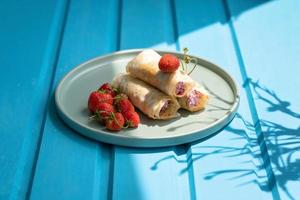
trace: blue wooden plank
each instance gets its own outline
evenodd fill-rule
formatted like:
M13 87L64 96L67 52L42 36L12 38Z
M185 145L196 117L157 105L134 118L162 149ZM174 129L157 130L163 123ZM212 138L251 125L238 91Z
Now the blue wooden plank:
M195 199L192 193L193 187L192 181L190 184L189 176L187 173L183 174L179 172L187 167L185 160L186 160L186 155L181 147L158 149L144 149L122 148L118 147L115 151L115 159L113 187L113 199Z
M140 149L116 147L114 153L114 169L112 191L112 199L194 199L193 192L193 183L190 184L189 174L180 174L179 171L186 167L186 155L181 147L157 149ZM159 5L156 1L147 0L143 1L130 0L123 3L121 26L121 49L134 48L147 48L152 47L175 50L175 43L172 14L170 1L160 1Z
M33 199L106 199L110 196L108 187L110 166L110 146L93 141L79 135L65 125L57 115L54 104L53 96L51 96L51 102L47 114L41 147L31 191L30 198ZM115 14L117 9L117 1L96 1L94 0L84 1L75 0L71 2L67 18L65 30L58 61L57 69L55 73L55 86L65 74L75 66L93 57L113 51L117 46L117 26L118 16Z
M250 106L247 100L246 92L243 88L243 80L240 73L239 63L235 53L234 43L231 37L230 27L226 24L227 18L225 9L222 1L214 0L216 1L190 1L190 5L180 1L175 3L178 28L179 41L180 47L189 47L191 53L208 59L218 64L228 71L237 81L241 90L241 101L237 116L228 127L217 135L205 141L193 143L189 152L190 156L188 168L184 169L181 173L185 173L189 170L193 171L195 181L196 195L196 199L272 199L272 194L269 189L269 181L267 177L267 173L264 167L265 163L261 149L259 139L256 133L250 111Z
M153 47L158 48L167 48L165 47L173 48L175 47L174 40L174 32L172 28L173 24L172 17L172 13L170 13L171 6L170 2L166 1L158 2L148 0L141 2L137 0L130 0L128 1L124 1L123 5L121 23L121 39L122 49L139 48ZM142 17L140 19L137 17Z
M36 152L38 148L41 135L40 131L44 120L44 112L47 101L52 72L60 39L66 5L66 1L45 1L41 2L29 0L25 2L1 1L0 12L0 45L0 58L1 62L0 69L0 128L1 132L0 137L0 199L25 199L34 166Z
M268 154L276 181L276 185L279 191L280 199L297 199L300 195L299 189L300 185L299 151L300 145L299 129L300 109L299 95L297 93L300 83L298 76L300 71L298 61L300 49L300 39L299 41L300 27L299 20L300 16L299 11L300 5L299 1L286 0L288 1L279 0L281 1L269 1L263 5L242 14L237 18L233 18L232 22L236 32L236 42L240 49L240 56L244 63L244 76L250 79L249 84L251 88L251 94L254 98L252 111L254 116L258 122L257 128L262 134L265 140ZM243 2L229 1L230 15L233 15L238 12L240 6L250 1Z

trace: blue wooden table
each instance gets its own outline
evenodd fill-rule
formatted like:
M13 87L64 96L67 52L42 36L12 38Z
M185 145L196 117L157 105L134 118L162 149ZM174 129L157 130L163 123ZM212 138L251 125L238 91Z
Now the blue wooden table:
M300 66L299 62L300 48L300 1L292 0L159 0L49 0L39 1L35 0L17 1L1 0L0 5L0 185L0 199L138 199L203 199L207 200L224 199L234 199L293 200L300 199ZM57 115L53 98L53 93L58 83L65 74L77 65L94 57L124 49L149 47L167 50L180 50L184 47L188 47L191 53L207 59L223 67L237 80L241 93L241 103L237 115L230 125L218 134L207 140L184 145L165 148L151 149L126 148L97 142L81 136L65 125Z

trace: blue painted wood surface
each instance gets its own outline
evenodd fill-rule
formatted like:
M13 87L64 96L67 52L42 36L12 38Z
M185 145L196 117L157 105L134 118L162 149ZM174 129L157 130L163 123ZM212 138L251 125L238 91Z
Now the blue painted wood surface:
M199 199L270 199L269 194L261 191L259 183L265 181L260 178L266 173L264 170L258 171L262 165L261 152L258 147L257 137L255 133L252 129L247 129L248 126L252 126L252 122L248 104L245 92L242 88L243 82L240 73L239 63L238 63L228 23L228 17L224 8L224 1L210 1L210 3L203 1L193 1L193 9L182 2L176 2L179 39L180 47L188 46L193 53L200 55L221 65L235 77L241 90L241 104L237 115L244 118L236 117L228 127L216 136L206 141L193 143L189 151L191 167L184 170L182 173L192 173L195 181L195 196ZM188 34L183 34L195 26L200 28ZM245 124L242 120L248 120L250 124ZM196 22L190 19L203 19ZM252 191L252 195L249 195L248 191Z
M75 133L69 128L62 123L55 110L53 95L53 90L49 107L40 151L37 161L37 167L33 181L30 197L34 199L106 199L109 195L108 190L111 151L109 146L85 138ZM55 74L55 81L54 85L71 69L82 62L99 55L111 52L116 50L116 38L117 22L118 18L114 14L118 2L112 1L108 4L103 1L98 1L90 0L82 4L82 1L72 1L69 5L64 33L64 37L62 41L57 67ZM104 3L107 6L103 7Z
M298 77L299 71L298 56L300 48L299 2L291 0L259 0L255 1L215 0L210 1L198 0L183 1L179 0L161 1L114 0L110 1L80 0L46 1L41 2L30 0L26 2L1 1L0 10L0 73L0 131L0 199L200 199L297 199L300 195L298 189L300 185L299 150L300 117L298 88L300 84ZM191 53L217 63L232 74L239 84L241 95L241 104L237 115L230 125L210 139L173 147L153 149L141 149L120 147L93 141L79 135L64 124L56 114L53 98L53 92L57 84L66 73L80 63L97 56L123 49L149 47L167 50L179 50L184 47L189 47Z
M25 198L30 186L35 166L35 162L40 141L43 134L44 119L48 102L52 79L52 72L56 66L56 58L59 47L66 5L64 1L59 1L55 2L50 0L41 2L31 1L14 3L13 1L1 1L0 12L0 22L1 26L0 31L0 87L1 91L0 100L0 185L0 199L20 199Z
M299 199L300 195L300 155L299 151L300 145L300 107L299 94L296 92L300 85L299 75L300 70L298 61L300 49L300 42L299 38L300 32L299 16L300 2L291 0L285 1L272 1L256 9L247 12L231 20L237 39L236 43L239 47L240 54L239 56L243 63L243 76L248 79L247 86L252 90L248 91L254 100L252 103L252 115L257 124L256 130L262 135L266 144L268 154L266 156L270 161L271 168L268 170L275 175L274 182L278 192L277 199ZM239 6L236 2L230 1L229 10L232 13L236 12Z

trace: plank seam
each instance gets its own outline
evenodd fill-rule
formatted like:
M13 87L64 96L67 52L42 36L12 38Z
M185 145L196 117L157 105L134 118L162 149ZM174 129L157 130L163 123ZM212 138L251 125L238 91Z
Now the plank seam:
M116 49L118 52L121 48L121 33L122 27L121 29L122 23L122 14L123 4L123 0L119 0L118 3L117 7L118 5L117 11L118 9L118 16L116 24L117 25L116 29L117 35L116 41L117 39L116 43L117 41Z
M187 164L188 174L189 185L190 193L190 199L192 200L196 200L196 191L194 171L193 159L193 155L191 149L191 144L189 144L185 147L188 149L186 155Z
M177 20L176 5L175 0L170 0L171 12L171 18L173 25L173 29L174 39L176 47L176 50L179 51L180 51L179 39L178 28Z
M255 125L255 131L260 149L262 161L265 171L266 171L269 189L272 191L272 195L273 199L280 199L278 189L276 186L276 180L271 164L270 158L267 151L267 147L264 138L261 134L264 134L262 130L260 121L255 104L252 92L249 83L250 78L248 77L244 61L238 40L237 36L231 16L231 14L227 0L223 0L224 10L226 16L226 20L228 24L235 52L237 58L240 71L243 81L244 81L242 85L246 92L247 99L249 104L250 111L252 120Z
M189 189L190 199L196 199L196 191L195 182L193 161L192 156L191 146L190 144L186 144L182 146L185 150L186 166L188 170L188 177ZM173 35L177 51L180 51L179 36L178 26L177 19L176 4L175 0L170 0L171 13L171 17L173 28ZM176 149L181 147L175 147L175 151Z
M57 46L56 51L54 54L54 61L53 66L54 66L51 74L50 85L47 92L47 100L46 105L44 108L42 124L41 124L39 137L38 138L36 150L34 155L33 164L30 175L30 178L26 195L26 199L30 199L36 169L40 151L44 131L47 117L47 110L49 106L50 102L50 98L54 85L55 76L57 69L57 67L61 50L63 40L64 36L65 28L68 16L70 5L70 0L66 0L64 5L65 7L61 25L60 29Z
M114 146L109 144L108 147L108 154L110 159L109 166L108 184L107 198L108 200L112 200L113 198L113 189L114 173L115 157L115 148ZM99 199L101 199L100 197Z
M115 149L114 145L108 145L108 152L110 160L109 165L108 188L107 186L107 199L111 200L112 198L113 200L113 187L114 175L115 157ZM116 49L114 50L119 51L121 48L121 43L122 19L123 1L124 0L118 0L117 3L117 9L118 15L116 23L116 33L117 31L116 38Z

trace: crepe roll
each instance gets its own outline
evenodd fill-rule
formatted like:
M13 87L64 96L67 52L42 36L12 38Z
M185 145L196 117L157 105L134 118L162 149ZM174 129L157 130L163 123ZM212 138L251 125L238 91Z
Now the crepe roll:
M205 88L197 83L196 84L184 97L182 97L178 98L178 101L181 107L192 112L198 111L204 109L208 101L209 97L208 92L204 89Z
M194 83L190 77L184 72L180 70L174 71L176 72L168 73L162 72L159 68L158 64L161 58L159 54L153 50L149 49L143 51L127 64L126 71L132 76L144 81L149 84L169 95L175 97L181 97L185 95L194 85Z
M136 107L149 117L155 119L168 119L177 117L180 115L176 112L180 107L176 99L169 96L160 91L146 83L127 74L119 74L114 78L112 82L112 86L119 89L121 92L126 94L135 107Z

